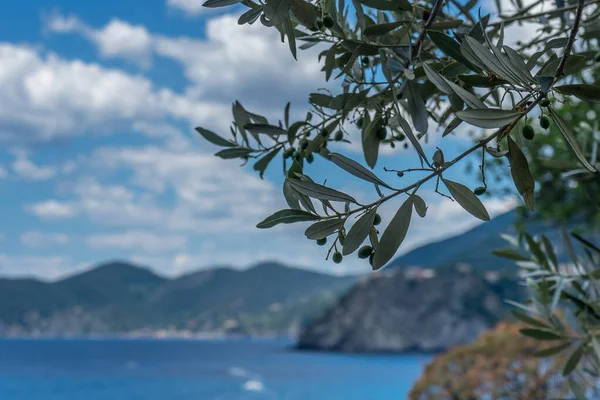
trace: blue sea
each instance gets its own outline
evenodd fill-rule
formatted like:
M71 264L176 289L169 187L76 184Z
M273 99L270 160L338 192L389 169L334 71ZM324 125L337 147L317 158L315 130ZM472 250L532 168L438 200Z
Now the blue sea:
M289 340L275 339L174 340L0 340L0 400L240 400L244 399L319 400L400 400L405 398L413 382L417 379L430 357L425 355L355 355L297 352L290 349L293 343Z

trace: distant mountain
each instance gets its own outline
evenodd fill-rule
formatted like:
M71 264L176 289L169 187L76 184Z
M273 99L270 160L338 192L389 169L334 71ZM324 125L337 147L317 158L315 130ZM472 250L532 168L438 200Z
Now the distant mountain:
M503 301L506 297L517 299L524 295L516 281L508 279L486 280L482 274L458 268L443 268L436 271L434 277L420 278L408 276L401 268L384 274L377 274L351 289L333 306L308 326L299 336L298 349L361 353L382 352L430 352L444 350L457 345L466 344L507 316L506 307Z
M166 329L194 332L207 332L279 333L298 328L326 306L332 303L340 292L346 289L354 282L355 278L336 277L270 263L264 263L243 271L226 268L218 268L201 271L174 279L166 279L155 274L148 269L122 262L112 262L53 283L48 283L30 279L0 279L0 334L59 334L112 333Z
M493 250L510 246L507 241L502 238L501 234L516 235L515 222L517 215L515 210L500 215L487 222L483 223L464 233L419 247L397 258L390 263L388 267L401 266L441 267L458 264L467 264L479 270L515 270L515 264L509 260L498 257L491 254ZM569 257L564 248L562 242L560 228L545 221L531 220L526 222L526 231L532 235L546 235L556 246L560 261L567 261Z

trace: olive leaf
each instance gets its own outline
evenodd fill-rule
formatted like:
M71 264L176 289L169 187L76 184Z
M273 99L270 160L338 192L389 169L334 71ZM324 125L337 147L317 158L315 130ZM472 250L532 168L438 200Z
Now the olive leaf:
M412 7L410 3L406 0L398 0L394 1L384 0L362 0L362 2L365 6L379 10L394 11L411 11Z
M583 166L591 172L596 172L596 168L589 163L585 157L581 148L573 132L570 127L557 112L553 109L549 107L549 112L551 117L561 133Z
M369 36L379 36L384 35L403 25L405 21L394 21L396 22L386 23L382 24L372 25L366 28L363 32L364 35Z
M359 178L364 180L387 188L392 188L379 178L372 172L355 161L349 158L337 153L330 153L330 157L331 161L339 167L343 169L353 175Z
M352 3L354 7L356 13L358 26L364 31L366 26L366 20L364 11L361 4L360 0L352 0Z
M248 24L252 24L259 18L263 11L263 7L255 7L257 8L252 8L241 15L238 20L238 24L241 25L248 23Z
M387 227L382 235L375 253L372 266L374 270L378 270L390 261L404 240L408 231L412 214L413 204L412 198L409 197L401 206Z
M368 123L368 124L362 132L362 144L364 156L366 162L369 167L374 168L377 162L379 149L379 145L380 141L377 135L374 131L379 124L374 121L382 119L378 115L374 120ZM367 116L365 116L365 122L369 122Z
M309 101L314 104L318 106L325 107L329 108L329 105L333 99L333 97L331 96L320 93L311 93L309 96Z
M534 191L535 183L529 169L528 162L522 151L510 136L507 137L508 143L509 155L511 175L518 191L523 197L528 208L533 211L534 209Z
M415 135L412 130L408 122L400 114L396 114L396 118L400 127L401 127L404 133L414 147L417 151L422 160L426 160L427 158L423 149L420 143Z
M587 397L584 390L581 386L574 378L570 377L569 376L568 382L571 389L571 390L575 396L576 400L587 400ZM561 16L563 15L562 13Z
M476 72L480 72L480 69L473 65L461 52L461 47L459 43L455 40L449 36L443 33L434 31L428 31L427 33L436 46L443 52L453 59L464 65L470 69Z
M357 203L354 198L344 193L316 183L308 181L289 179L290 185L298 191L312 198L315 198L321 200L326 200L346 202Z
M245 110L239 101L235 101L232 106L232 112L235 123L243 138L247 143L247 134L244 125L245 125L251 122L250 114ZM260 143L260 139L256 133L252 133L253 137Z
M404 92L408 102L408 111L412 119L413 124L417 131L421 133L426 133L428 130L428 113L423 99L420 93L418 85L413 81L407 81L409 82Z
M570 374L575 370L581 359L584 353L585 347L587 343L583 342L576 348L567 361L564 367L563 372L563 376L566 376Z
M442 178L443 183L445 184L453 198L468 212L475 217L484 221L489 221L490 217L481 200L466 186L456 182Z
M265 17L269 20L271 24L276 25L282 24L287 17L288 19L289 12L291 5L291 0L266 0L266 4L264 7L264 13Z
M347 255L352 253L357 250L367 237L374 222L376 215L377 209L373 208L366 213L357 220L348 232L344 241L342 254Z
M510 248L502 248L500 249L496 249L492 251L492 255L493 254L497 256L509 259L516 261L528 261L532 260L526 255L514 249Z
M202 4L205 7L212 8L228 6L236 4L242 1L240 0L208 0Z
M250 154L252 150L247 148L239 147L235 147L237 148L230 148L222 150L216 153L215 155L219 157L224 159L241 158L246 157Z
M582 100L596 103L600 103L600 86L585 84L571 84L567 85L555 86L554 89L560 93L564 95L572 95Z
M523 328L525 329L520 329L520 333L525 336L531 337L540 340L562 340L563 338L562 336L550 331L538 329L530 328Z
M253 133L257 133L273 135L287 135L287 131L284 129L277 126L272 125L268 124L247 124L243 126L247 130Z
M544 245L545 252L548 256L550 260L555 267L558 267L558 260L555 252L551 242L550 241L547 236L543 235L541 236L543 247Z
M527 315L517 310L511 310L511 312L515 317L528 325L546 329L550 328L547 324L534 318L530 317Z
M253 168L255 171L259 171L260 178L262 179L265 171L267 167L272 160L277 154L280 151L281 147L278 147L268 153L258 161L254 164Z
M329 105L329 108L336 110L342 110L348 101L353 95L350 93L342 93L332 99Z
M515 84L518 82L506 68L498 56L489 50L482 44L468 35L462 45L468 47L472 50L479 61L481 63L485 66L487 70L492 72L503 79Z
M487 109L487 106L478 98L472 93L450 81L446 80L447 83L454 93L460 97L467 105L473 109Z
M450 20L442 21L435 22L430 25L429 29L436 30L441 30L454 29L460 27L463 23L463 21L458 19L454 19Z
M411 195L411 196L415 210L420 217L423 218L426 216L427 210L428 208L423 198L415 194L413 195Z
M291 186L287 180L285 180L283 184L283 194L286 201L289 207L293 209L300 209L299 193L294 189Z
M325 61L325 65L326 81L328 81L329 80L334 69L336 68L335 57L338 48L337 44L333 44L327 52L326 54ZM297 0L300 1L304 1L302 0Z
M444 137L451 133L463 122L460 118L456 117L447 125L442 135L442 137Z
M522 57L516 51L511 48L507 46L503 46L503 48L514 69L519 75L524 82L535 82L533 77L531 74L530 70L525 63Z
M306 1L302 0L291 0L290 8L292 12L301 24L310 29L316 27L318 18L318 14L316 9L313 5Z
M203 136L204 139L218 146L225 147L233 147L237 145L230 141L223 138L217 134L211 131L201 127L197 127L196 130L199 134Z
M329 219L331 220L320 221L313 224L305 230L305 234L308 239L315 240L319 239L324 238L337 231L343 223L345 221L341 219Z
M450 94L454 93L453 89L447 82L445 78L435 70L425 63L422 63L422 66L429 80L441 91L446 94Z
M285 36L287 36L288 45L291 52L295 60L296 59L297 61L297 55L296 42L294 30L294 27L289 16L288 17L284 19L283 23L285 34Z
M285 209L276 212L268 217L258 224L257 223L257 228L262 229L270 228L282 223L285 224L299 222L316 220L320 218L319 216L313 214L306 211L295 209Z
M497 109L487 108L489 109L466 110L455 112L456 116L462 120L472 125L487 129L498 128L508 125L523 113L518 111Z
M468 75L460 74L456 76L460 80L470 86L477 87L493 88L499 85L506 84L509 82L495 77L490 77L476 74L472 75Z
M572 54L567 57L564 67L565 74L569 74L578 71L586 65L587 58L585 56L576 54ZM548 60L548 62L536 73L536 76L554 76L560 62L559 58Z
M553 346L536 352L533 354L537 357L547 357L552 356L561 352L565 350L569 347L570 347L571 343L567 342L556 346Z

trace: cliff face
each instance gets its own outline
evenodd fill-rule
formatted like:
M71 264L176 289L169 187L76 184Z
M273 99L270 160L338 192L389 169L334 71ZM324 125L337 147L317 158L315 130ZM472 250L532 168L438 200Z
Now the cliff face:
M306 328L301 334L298 343L299 349L351 352L401 352L414 351L427 352L444 350L453 346L468 343L506 316L503 293L518 293L515 282L509 281L492 284L478 274L451 269L438 271L436 275L428 279L407 278L401 269L392 275L379 275L358 284L345 295L338 302Z

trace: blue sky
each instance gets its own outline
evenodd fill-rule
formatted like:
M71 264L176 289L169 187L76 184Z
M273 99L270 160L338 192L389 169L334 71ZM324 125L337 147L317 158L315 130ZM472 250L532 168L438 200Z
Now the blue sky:
M199 125L224 133L228 131L231 103L238 98L245 107L274 119L282 116L284 102L291 101L295 115L303 115L308 94L326 85L316 58L317 50L302 51L296 63L276 32L258 24L240 27L236 24L240 9L210 10L200 8L201 0L108 0L100 2L30 0L26 2L4 2L0 7L3 23L0 27L0 193L4 202L0 212L0 274L54 279L109 259L127 259L150 267L162 274L171 276L223 264L243 268L264 260L276 260L307 268L338 273L370 271L367 264L351 257L339 266L324 260L326 251L303 238L304 226L285 226L266 231L255 230L254 225L272 212L285 207L280 185L282 178L280 168L270 168L263 181L249 168L239 168L238 161L224 161L211 156L217 150L195 135L192 128ZM467 229L479 223L454 203L434 194L429 186L421 192L430 207L427 218L414 222L403 250ZM373 190L321 160L312 164L308 173L360 198L374 199ZM432 126L426 151L430 154L441 144L448 158L471 143L465 132L440 142L441 133ZM418 163L412 151L385 151L375 171L385 177L382 168L406 168ZM492 216L511 208L513 199L485 199ZM447 176L475 188L479 182L456 168ZM362 162L361 150L355 146L333 145L334 150L343 151ZM391 204L381 211L387 222L399 204ZM388 174L390 182L399 179Z

